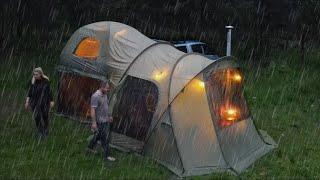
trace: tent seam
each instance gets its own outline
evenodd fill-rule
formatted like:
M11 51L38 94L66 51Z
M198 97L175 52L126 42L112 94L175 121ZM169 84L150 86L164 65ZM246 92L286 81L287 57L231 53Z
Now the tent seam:
M174 140L178 153L182 166L183 170L182 168L182 173L180 174L184 174L186 171L182 156L181 155L180 149L177 142L175 134L173 127L172 125L171 128L173 134ZM169 111L168 111L171 124L173 125L173 122L171 116L171 106L172 105L168 106Z

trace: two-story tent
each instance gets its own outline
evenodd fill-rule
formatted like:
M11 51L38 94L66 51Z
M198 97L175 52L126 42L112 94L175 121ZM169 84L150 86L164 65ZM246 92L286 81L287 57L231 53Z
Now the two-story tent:
M61 62L58 68L60 76L58 106L59 113L66 114L73 117L86 117L88 113L90 96L97 88L100 80L109 79L113 85L110 104L114 119L112 144L123 149L132 150L154 159L168 168L179 176L186 176L206 174L218 171L231 171L235 173L240 173L258 159L276 147L275 142L263 131L259 131L255 126L243 95L243 77L233 57L223 57L214 61L196 53L186 54L178 50L170 44L157 42L148 38L133 28L123 24L114 22L97 22L80 28L74 33L61 53Z

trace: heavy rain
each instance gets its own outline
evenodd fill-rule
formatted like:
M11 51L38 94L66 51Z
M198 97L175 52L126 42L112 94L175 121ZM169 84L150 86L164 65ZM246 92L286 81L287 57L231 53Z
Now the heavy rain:
M320 179L320 145L318 137L320 130L320 1L316 0L198 0L135 0L40 0L1 0L0 6L0 179L228 179Z

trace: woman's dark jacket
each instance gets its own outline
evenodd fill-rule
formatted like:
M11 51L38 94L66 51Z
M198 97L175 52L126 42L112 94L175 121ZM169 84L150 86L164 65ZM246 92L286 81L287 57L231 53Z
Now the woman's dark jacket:
M33 108L37 106L42 106L47 107L50 105L50 101L53 101L53 98L52 93L50 87L50 81L44 78L40 80L35 80L35 83L33 84L30 82L28 93L28 94L30 105Z

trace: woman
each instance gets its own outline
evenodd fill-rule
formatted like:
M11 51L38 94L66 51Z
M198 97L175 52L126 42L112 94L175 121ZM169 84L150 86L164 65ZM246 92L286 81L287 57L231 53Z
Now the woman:
M49 111L54 105L52 94L50 87L49 77L45 76L44 74L41 67L40 67L33 69L33 76L29 87L28 94L26 99L25 108L28 109L31 107L33 114L34 119L38 130L38 134L40 137L44 137L48 135L49 115Z

